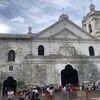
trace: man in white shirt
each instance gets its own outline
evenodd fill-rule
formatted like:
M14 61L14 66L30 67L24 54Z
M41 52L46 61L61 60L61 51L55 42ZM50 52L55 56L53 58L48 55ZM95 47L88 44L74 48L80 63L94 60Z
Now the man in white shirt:
M8 99L6 100L12 100L12 99L14 95L14 91L13 90L9 90L7 93Z

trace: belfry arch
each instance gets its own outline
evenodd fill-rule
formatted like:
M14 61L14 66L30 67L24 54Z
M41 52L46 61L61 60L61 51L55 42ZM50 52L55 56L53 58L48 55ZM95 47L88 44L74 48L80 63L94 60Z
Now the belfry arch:
M6 94L9 89L14 91L14 94L16 92L17 82L12 76L9 76L5 81L4 79L3 86L3 95L7 95Z
M78 78L78 74L77 70L72 67L73 66L69 64L64 67L66 68L61 71L61 82L62 86L65 86L67 84L71 84L77 86L79 83Z

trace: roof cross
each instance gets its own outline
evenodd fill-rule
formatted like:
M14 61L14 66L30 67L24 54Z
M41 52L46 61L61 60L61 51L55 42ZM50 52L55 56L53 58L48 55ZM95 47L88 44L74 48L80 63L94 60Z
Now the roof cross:
M94 0L89 0L92 5L93 1Z
M62 8L62 14L64 14L65 10L66 9Z

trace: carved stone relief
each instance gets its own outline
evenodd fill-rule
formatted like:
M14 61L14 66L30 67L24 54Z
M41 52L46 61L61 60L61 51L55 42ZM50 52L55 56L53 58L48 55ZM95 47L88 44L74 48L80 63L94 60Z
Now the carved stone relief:
M76 51L75 53L75 47L73 47L67 44L66 44L61 47L60 48L60 54L63 54L65 56L71 56L75 55Z
M36 68L36 76L38 80L38 83L41 84L45 84L46 76L46 66L44 65L37 65Z

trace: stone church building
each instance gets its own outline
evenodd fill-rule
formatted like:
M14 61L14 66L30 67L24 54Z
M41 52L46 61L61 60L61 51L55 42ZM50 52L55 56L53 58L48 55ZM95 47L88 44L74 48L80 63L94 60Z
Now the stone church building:
M38 33L32 33L32 28L28 26L28 33L26 34L0 34L0 81L3 82L10 76L11 76L16 80L22 80L26 82L26 84L36 84L40 85L51 84L56 84L60 85L61 83L61 72L65 67L68 64L72 65L73 69L77 69L78 75L79 83L81 83L88 80L89 81L94 82L100 79L100 27L100 11L95 10L95 6L91 3L89 13L85 16L82 22L82 28L77 25L73 22L70 19L67 15L63 14L59 17L58 21L54 23L54 24L43 30Z

